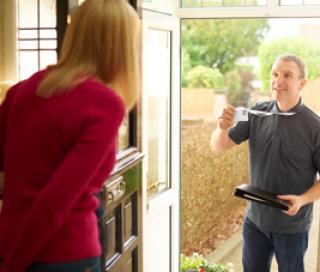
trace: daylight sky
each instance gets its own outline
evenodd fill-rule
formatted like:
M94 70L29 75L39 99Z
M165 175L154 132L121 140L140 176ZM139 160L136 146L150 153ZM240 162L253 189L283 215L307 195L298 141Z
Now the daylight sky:
M292 19L282 18L280 19L274 18L269 20L269 23L271 27L269 34L264 38L268 41L279 38L284 37L290 37L299 36L300 26L301 25L305 25L305 24L309 25L318 26L320 30L320 18L296 18ZM320 37L318 37L318 41L319 39Z

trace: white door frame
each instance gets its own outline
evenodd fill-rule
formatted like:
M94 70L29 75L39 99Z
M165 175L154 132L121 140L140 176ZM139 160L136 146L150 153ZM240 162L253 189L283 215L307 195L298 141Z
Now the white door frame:
M168 243L170 246L170 260L164 260L170 263L170 271L164 272L175 272L179 271L180 236L180 30L179 21L176 17L172 15L172 7L165 8L162 1L158 1L159 6L148 6L148 9L143 10L143 28L158 30L171 31L171 38L171 79L170 86L171 90L170 117L170 130L169 179L169 188L161 192L152 199L148 199L147 190L147 185L145 173L146 157L144 159L142 188L143 194L142 200L143 212L143 260L144 272L153 272L144 269L151 266L147 262L152 262L148 254L149 243L156 241L157 230L154 230L155 239L150 241L150 234L152 230L148 227L148 220L152 219L162 212L164 207L170 207L170 219L171 231L168 237ZM156 11L158 7L161 11ZM142 111L146 111L145 106ZM143 152L148 152L148 150L143 150ZM159 231L161 231L161 226L159 226ZM165 0L169 3L172 1ZM146 93L143 98L145 100ZM142 130L145 131L145 126ZM144 92L148 91L146 88ZM160 251L159 258L161 258ZM143 49L143 52L147 51Z
M210 19L221 18L307 18L320 17L320 6L278 6L278 0L267 0L267 6L251 7L212 7L190 8L180 8L180 0L155 0L144 3L143 7L148 10L159 14L159 18L161 21L161 14L171 16L177 19L178 23L183 19L191 19L206 18ZM171 108L172 124L172 146L176 147L172 149L171 176L172 194L176 201L173 207L173 217L178 219L175 229L171 237L172 241L172 254L171 259L173 272L179 272L180 236L180 173L180 109L180 56L173 56L175 65L173 68L172 83L172 102L174 106ZM143 217L146 218L147 205L149 210L153 210L153 213L157 213L158 206L156 201L150 204L146 198L146 194L143 195L143 206L144 208ZM180 46L180 30L179 33L174 35L174 39L178 34L179 41L176 41L174 46ZM165 201L165 196L158 198L159 203ZM145 192L147 184L143 184L143 191ZM155 24L154 27L159 29L159 24ZM319 251L318 263L320 256ZM179 80L175 80L177 77Z

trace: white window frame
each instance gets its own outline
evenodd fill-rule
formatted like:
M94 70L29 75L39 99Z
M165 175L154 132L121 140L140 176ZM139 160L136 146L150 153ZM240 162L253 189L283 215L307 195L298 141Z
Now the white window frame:
M279 6L279 0L267 0L267 6L259 6L255 7L251 6L231 7L208 7L186 8L180 8L176 9L175 15L179 18L183 19L210 18L309 18L320 17L320 5L308 6L301 5L297 6Z

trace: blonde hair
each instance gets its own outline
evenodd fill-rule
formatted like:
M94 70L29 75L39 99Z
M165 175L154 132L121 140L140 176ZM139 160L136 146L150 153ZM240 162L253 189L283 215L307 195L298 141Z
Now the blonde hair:
M49 97L69 91L76 85L93 75L99 80L110 87L122 97L128 109L132 107L136 100L139 88L140 79L138 62L139 30L139 19L137 14L134 9L130 6L126 0L86 0L73 14L65 35L58 63L49 67L49 72L38 87L37 94L42 97Z

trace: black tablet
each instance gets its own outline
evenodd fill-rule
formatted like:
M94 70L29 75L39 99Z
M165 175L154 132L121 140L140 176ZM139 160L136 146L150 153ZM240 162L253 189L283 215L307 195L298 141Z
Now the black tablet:
M261 204L267 205L270 206L284 210L288 210L290 206L290 203L286 201L282 200L279 199L276 194L270 192L247 184L242 184L238 186L235 189L234 195L241 198L257 202Z

